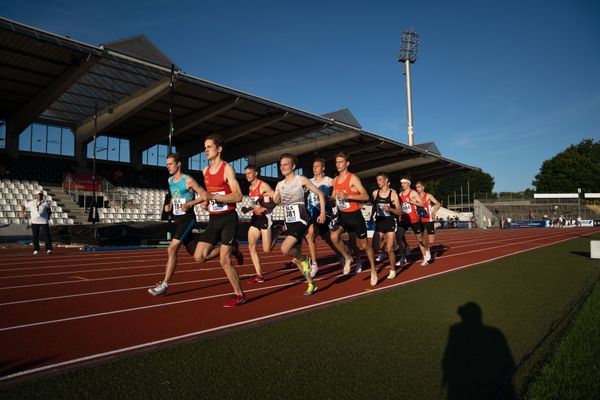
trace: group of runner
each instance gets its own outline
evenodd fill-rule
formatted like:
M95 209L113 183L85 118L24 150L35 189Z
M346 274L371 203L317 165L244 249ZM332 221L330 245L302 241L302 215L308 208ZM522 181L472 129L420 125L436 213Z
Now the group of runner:
M374 249L387 252L379 255L379 260L389 256L390 268L388 279L396 278L396 267L405 264L409 250L404 234L411 226L416 236L423 258L421 265L427 265L431 258L429 247L433 242L435 231L433 224L435 212L441 205L431 194L426 193L422 182L416 182L416 191L411 189L411 182L406 178L401 179L402 191L398 193L390 187L389 177L383 172L377 175L378 190L373 192L373 215L376 221L376 232L372 245L368 242L366 222L362 213L361 202L369 201L371 197L357 176L349 172L349 155L340 151L335 157L337 176L333 179L325 175L325 159L316 159L313 164L313 179L296 174L297 162L295 155L287 153L280 155L279 167L283 178L273 190L269 184L258 178L257 166L250 165L245 168L251 206L242 208L243 213L252 213L248 237L249 251L257 274L247 282L254 283L264 282L257 242L262 241L262 251L267 254L271 252L281 231L286 231L280 250L300 272L306 280L307 288L303 295L310 296L318 289L314 278L318 271L315 239L319 235L340 258L344 276L350 273L353 260L349 247L356 258L356 273L363 271L359 250L366 252L370 268L370 285L375 286L378 281ZM234 291L234 296L225 303L223 307L235 307L244 303L246 298L241 288L239 277L232 263L233 256L241 266L243 259L236 238L238 223L236 203L241 201L243 196L234 169L221 158L225 140L217 134L205 138L205 152L209 165L203 169L204 187L200 186L191 176L183 174L178 154L169 154L167 158L168 180L170 199L165 206L165 211L173 213L175 232L168 248L168 257L163 281L147 291L154 296L166 293L177 264L177 254L180 247L185 244L196 262L202 263L217 257ZM208 227L195 237L192 230L197 222L193 207L198 204L209 212ZM285 225L272 232L272 212L276 205L283 206ZM307 242L310 256L302 253L302 240ZM396 263L395 249L401 250L402 258ZM344 233L349 234L348 247L342 237Z

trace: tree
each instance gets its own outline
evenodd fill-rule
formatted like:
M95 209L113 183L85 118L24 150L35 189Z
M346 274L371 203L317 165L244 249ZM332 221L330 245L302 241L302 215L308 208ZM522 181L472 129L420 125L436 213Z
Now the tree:
M461 203L460 194L462 186L463 197L462 202L466 203L468 201L467 194L467 189L469 188L471 202L475 198L493 197L494 179L490 174L477 170L474 170L453 175L428 183L427 190L432 193L435 197L446 205L446 200L450 195L450 202L454 203L454 196L456 192L457 203Z
M532 183L535 187L537 192L554 193L566 192L575 193L579 187L584 192L597 192L600 187L600 142L595 142L591 139L587 139L576 145L572 145L552 158L543 162L539 172L535 177Z

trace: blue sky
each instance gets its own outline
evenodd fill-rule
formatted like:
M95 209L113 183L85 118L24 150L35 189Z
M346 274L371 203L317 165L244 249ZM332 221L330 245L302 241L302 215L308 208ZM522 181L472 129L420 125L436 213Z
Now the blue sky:
M529 187L542 162L569 146L587 138L600 139L600 4L597 0L412 1L228 1L106 1L102 2L70 1L25 1L4 2L1 13L5 17L93 44L98 44L144 33L187 73L317 114L349 108L366 130L407 143L407 123L405 85L402 65L396 62L402 30L413 29L420 33L421 41L417 62L411 67L415 143L435 141L445 157L482 168L496 179L495 191L517 191Z

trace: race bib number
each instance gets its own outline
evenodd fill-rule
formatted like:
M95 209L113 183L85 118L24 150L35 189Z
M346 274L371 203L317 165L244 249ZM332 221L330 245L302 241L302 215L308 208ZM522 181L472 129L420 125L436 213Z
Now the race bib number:
M260 207L259 200L260 199L259 196L251 196L250 198L252 202L252 208L256 208Z
M295 205L291 205L285 206L284 211L285 209L285 222L287 223L302 222L298 205L297 204Z
M210 212L215 212L226 211L227 209L227 203L222 202L210 199L208 208ZM221 191L219 192L211 192L212 195L225 195L225 191Z
M336 204L338 208L338 209L343 210L348 209L350 206L350 204L345 200L338 196L336 196Z
M311 191L309 194L309 200L310 204L316 207L319 207L320 205L320 201L319 196L315 193Z
M186 213L181 208L182 205L186 203L186 199L184 198L174 198L173 201L173 214L177 216L183 215Z
M391 215L389 211L385 211L384 209L385 203L377 203L377 214L378 216L387 217Z
M402 207L401 205L402 211L403 213L407 214L411 213L412 209L411 205L408 203L402 203Z

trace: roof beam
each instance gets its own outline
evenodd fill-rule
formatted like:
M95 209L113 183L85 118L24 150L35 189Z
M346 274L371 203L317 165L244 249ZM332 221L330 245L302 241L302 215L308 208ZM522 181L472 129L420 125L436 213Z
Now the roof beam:
M175 128L173 136L178 135L202 123L227 111L236 106L241 104L245 101L238 97L232 97L225 100L202 109L198 111L193 112L175 120L174 123ZM137 136L136 139L142 148L146 148L156 143L164 141L167 136L168 138L169 125L165 124L147 131Z
M350 156L350 160L352 163L353 159L352 154L356 153L357 151L369 149L373 147L381 145L386 142L378 140L370 142L362 142L358 144L336 147L335 149L321 152L316 152L314 157L319 157L327 160L334 159L335 155L342 151L348 153ZM362 136L361 139L370 139L372 138Z
M290 114L287 112L281 112L279 113L273 114L262 117L255 120L244 123L218 132L224 139L226 141L232 141L255 131L263 128L278 122L286 118Z
M136 92L115 104L112 108L112 113L106 109L98 113L97 122L97 135L108 131L134 114L145 107L153 103L170 90L170 78L166 77ZM94 136L94 120L93 116L80 125L76 131L82 142L86 142ZM175 81L175 85L179 84Z
M376 151L371 153L358 155L351 157L351 162L355 165L369 161L381 159L385 157L398 156L406 154L407 150L406 148L399 148L394 145L394 148L381 151Z
M11 137L16 137L28 126L32 123L57 99L86 73L97 64L99 57L87 54L84 58L76 60L59 76L49 85L28 101L7 120L7 135Z
M268 151L270 147L294 140L295 140L305 135L324 129L329 125L325 124L317 124L306 127L279 134L276 136L270 136L247 143L234 146L225 149L224 156L228 159L235 160L245 155L256 154L262 150Z
M347 131L338 134L310 140L307 140L297 144L283 147L279 147L266 151L260 152L256 154L256 165L260 166L270 164L279 160L281 153L290 153L302 159L304 155L309 157L304 157L305 161L297 164L300 167L309 162L311 166L316 156L314 153L315 149L322 148L326 146L333 145L354 138L359 135L357 132L351 131ZM281 143L278 136L277 139L277 144Z

